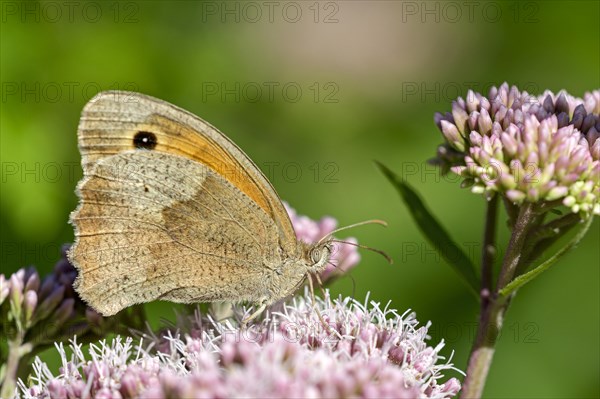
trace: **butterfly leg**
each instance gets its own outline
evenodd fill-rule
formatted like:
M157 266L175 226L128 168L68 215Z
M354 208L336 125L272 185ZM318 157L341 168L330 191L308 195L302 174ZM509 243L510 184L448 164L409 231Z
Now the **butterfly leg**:
M264 299L261 304L259 308L253 313L249 316L247 317L242 320L242 325L244 325L244 326L249 322L259 316L266 309L267 305L267 301L268 300Z
M313 282L312 277L313 279L313 274L307 274L307 278L311 295L311 299L312 305L314 311L317 315L322 325L329 334L329 337L337 337L341 338L341 335L336 331L332 329L332 328L324 319L316 304L316 299L315 299ZM322 287L322 283L319 278L317 274L315 275Z

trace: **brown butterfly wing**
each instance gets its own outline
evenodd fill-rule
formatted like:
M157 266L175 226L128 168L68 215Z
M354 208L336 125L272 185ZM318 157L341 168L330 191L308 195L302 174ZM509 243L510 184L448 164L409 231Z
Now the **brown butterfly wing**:
M115 91L101 93L92 99L83 110L78 133L84 177L78 186L80 204L70 217L77 237L68 256L81 273L75 286L82 297L103 314L113 314L130 304L159 299L187 302L226 300L262 301L268 295L274 268L285 259L296 254L298 243L286 210L268 180L244 153L222 134L199 118L166 102L136 93Z
M111 315L132 304L160 299L189 303L225 300L259 302L271 296L273 269L282 263L282 252L272 245L278 240L278 229L271 217L247 196L207 166L180 156L142 150L124 152L101 159L91 167L77 187L81 202L71 219L76 228L77 240L69 255L80 273L75 285L82 298L104 315Z
M136 148L134 141L138 132L148 132L154 134L157 139L153 151L179 155L206 165L231 183L250 198L272 218L278 227L280 236L279 243L283 250L290 253L296 250L296 237L292 224L282 203L274 189L266 177L241 149L215 128L200 118L180 108L159 99L138 93L121 91L107 91L98 94L83 108L78 131L78 138L84 174L101 158Z

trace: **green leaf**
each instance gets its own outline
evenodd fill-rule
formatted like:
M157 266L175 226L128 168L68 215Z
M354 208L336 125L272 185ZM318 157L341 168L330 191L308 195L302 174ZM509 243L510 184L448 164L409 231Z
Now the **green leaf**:
M465 281L478 297L479 281L476 272L476 267L459 246L455 243L447 232L431 213L419 196L410 186L397 175L380 162L375 161L378 167L399 192L403 200L410 210L412 216L422 233L431 244Z
M543 272L549 268L564 255L576 246L581 240L584 237L592 223L594 217L592 214L585 223L584 225L571 240L551 257L530 271L517 277L499 291L500 297L507 298L513 293L527 283L531 281Z

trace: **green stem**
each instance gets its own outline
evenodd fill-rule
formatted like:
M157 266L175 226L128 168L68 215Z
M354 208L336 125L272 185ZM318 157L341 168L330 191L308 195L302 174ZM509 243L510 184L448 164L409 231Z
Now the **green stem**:
M522 253L531 225L532 222L536 216L534 209L534 205L531 203L524 203L521 208L513 229L507 250L500 273L497 286L499 290L505 287L512 279L521 258Z
M581 229L569 242L569 243L562 248L555 254L544 262L532 270L516 278L499 291L500 297L507 298L518 290L522 286L536 277L555 263L560 258L576 246L586 234L593 221L593 216L590 216Z
M486 299L482 297L482 307L493 289L493 268L496 252L495 242L496 238L496 232L498 200L498 195L495 195L487 204L485 228L483 240L481 276L481 290L483 295L486 295ZM487 293L482 292L487 289Z
M4 377L0 391L0 398L6 398L12 397L14 396L21 358L31 351L31 344L23 344L23 334L19 333L15 339L10 341L8 347L8 357Z
M523 274L534 261L543 255L545 251L561 238L580 222L582 218L577 214L568 214L568 215L555 219L533 230L530 235L529 244L524 252L521 262L516 273L517 276Z
M563 203L563 199L556 199L558 200L549 201L545 202L540 205L538 205L537 210L539 212L546 212L554 209L562 205Z
M481 398L489 370L492 362L495 349L495 345L501 330L506 310L508 306L508 302L499 302L495 300L490 300L488 305L481 315L477 334L469 360L467 371L467 375L463 383L461 399L476 399Z
M513 229L516 220L518 216L518 207L505 197L503 197L503 201L507 215L508 215L508 224L511 230Z
M499 298L496 294L491 297L484 298L484 292L482 289L482 309L479 322L477 335L475 339L467 368L467 374L463 386L461 398L466 399L474 399L481 398L495 350L495 345L501 330L505 313L510 302L509 298ZM519 263L528 233L536 217L533 204L525 202L520 209L518 216L515 221L507 251L504 256L503 263L498 282L498 290L506 285L506 281L510 281ZM481 262L485 261L485 254Z

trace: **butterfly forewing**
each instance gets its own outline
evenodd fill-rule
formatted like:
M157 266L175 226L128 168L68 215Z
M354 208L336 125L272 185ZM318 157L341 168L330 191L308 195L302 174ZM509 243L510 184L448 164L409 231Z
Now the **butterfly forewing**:
M292 284L303 277L304 269L297 267L300 247L285 208L270 183L251 160L224 135L199 118L166 102L136 93L114 91L97 94L83 109L78 134L84 176L78 187L80 204L70 217L75 229L75 243L68 255L79 271L76 288L83 298L103 314L110 315L132 304L160 299L182 302L198 302L222 300L264 302L266 297L274 300L288 292L286 276L293 275ZM282 264L286 265L286 275L282 274Z

